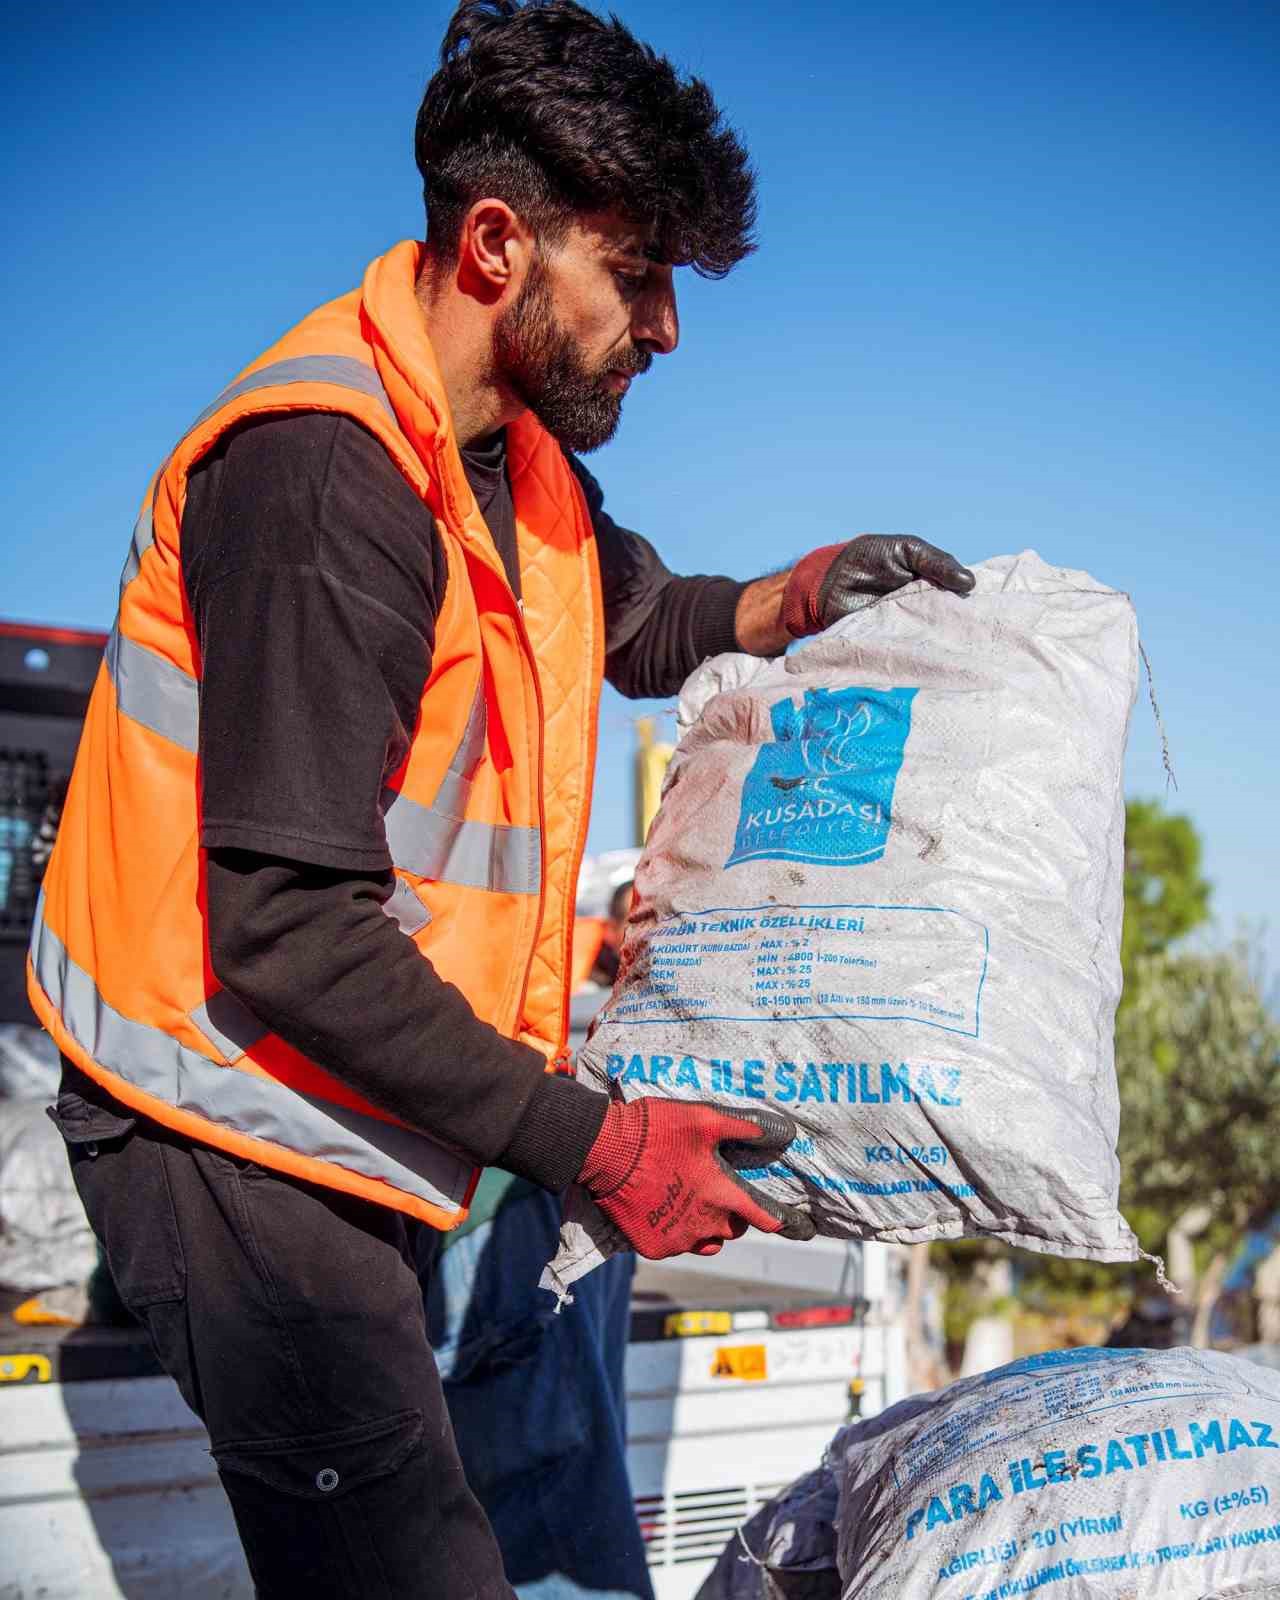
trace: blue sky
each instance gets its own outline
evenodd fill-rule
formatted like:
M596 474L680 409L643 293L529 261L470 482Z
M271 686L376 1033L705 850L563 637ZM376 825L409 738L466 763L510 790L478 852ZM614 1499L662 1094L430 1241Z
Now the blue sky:
M761 173L761 250L723 284L681 275L683 345L632 390L618 441L591 459L615 517L652 537L674 569L754 576L847 533L912 530L972 561L1028 546L1132 593L1153 667L1181 788L1172 801L1202 828L1222 927L1268 917L1279 876L1276 551L1280 506L1278 386L1280 10L1263 3L888 3L618 0L623 20L713 86ZM6 404L0 616L105 626L142 484L187 422L230 376L307 309L355 284L368 257L422 227L411 128L450 6L387 4L372 15L324 3L264 7L233 0L221 7L55 5L8 26L3 161ZM594 848L628 843L631 704L606 693ZM1157 738L1140 701L1129 751L1130 792L1163 794Z

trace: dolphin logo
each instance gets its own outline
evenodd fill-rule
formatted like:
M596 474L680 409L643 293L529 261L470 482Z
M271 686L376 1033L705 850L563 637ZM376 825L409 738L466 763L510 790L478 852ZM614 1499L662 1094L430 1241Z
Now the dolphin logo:
M871 706L865 701L860 701L851 713L839 708L827 727L822 729L819 736L800 741L802 759L806 772L821 784L823 780L849 770L858 764L855 742L867 736L873 725Z
M769 710L773 739L762 743L743 784L740 816L728 865L755 859L802 860L824 865L859 865L882 858L890 831L895 786L903 762L917 688L828 688L806 689L799 704L791 695L772 703Z

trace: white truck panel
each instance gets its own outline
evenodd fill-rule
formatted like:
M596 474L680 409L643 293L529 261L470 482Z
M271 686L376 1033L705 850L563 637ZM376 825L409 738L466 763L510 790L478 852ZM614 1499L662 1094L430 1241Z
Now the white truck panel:
M253 1591L203 1430L169 1379L156 1377L116 1381L27 1385L0 1393L0 1551L0 1600L172 1600L252 1600Z
M203 1430L168 1378L2 1385L0 1394L0 1600L251 1600L252 1588ZM902 1334L897 1324L777 1330L758 1300L732 1312L733 1332L631 1342L626 1362L631 1478L658 1600L689 1600L737 1525L790 1479L813 1466L848 1411L850 1378L863 1379L862 1413L870 1415L902 1396ZM807 1263L805 1250L769 1245L759 1261L737 1249L720 1287L743 1286L743 1266L769 1274L773 1302L784 1302L786 1289L831 1291L833 1273L843 1281L846 1269L834 1252ZM704 1259L687 1281L697 1292L675 1304L716 1306ZM745 1352L762 1379L729 1376L724 1352ZM862 1268L860 1292L875 1284L876 1264Z

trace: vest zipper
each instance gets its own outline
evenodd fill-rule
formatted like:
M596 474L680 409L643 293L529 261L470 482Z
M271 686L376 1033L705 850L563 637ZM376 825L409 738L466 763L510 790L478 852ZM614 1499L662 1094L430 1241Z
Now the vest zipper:
M512 592L516 607L516 617L520 639L530 666L538 711L538 763L536 775L539 827L540 865L539 888L539 909L520 993L517 1028L523 1017L529 983L546 906L547 874L546 823L544 791L545 745L545 710L536 659L524 619L524 597L516 598ZM560 1038L556 1054L562 1052L568 1036ZM567 1005L561 1020L562 1035L567 1021Z
M586 803L581 807L577 828L571 849L570 863L573 867L572 876L566 880L566 891L573 896L573 901L564 906L564 942L562 952L562 987L560 1036L556 1064L564 1063L564 1070L571 1070L571 1055L567 1048L570 1020L572 963L577 881L589 828L591 806L594 795L594 769L597 751L594 731L597 725L598 714L599 678L590 692L588 727L589 748L586 775ZM593 655L596 641L591 640Z
M521 987L517 1027L522 1019L537 945L546 908L547 859L544 787L545 753L545 710L536 658L524 619L525 603L522 595L516 597L504 570L500 575L514 601L519 635L532 675L538 711L538 758L537 783L540 855L540 880L539 911L530 952ZM568 1040L573 929L573 916L565 916L565 945L562 961L563 974L558 1039L551 1061L556 1068L569 1063ZM573 856L580 865L588 818L581 816L573 845Z
M546 907L546 882L547 864L544 790L545 744L545 712L537 663L524 620L524 600L516 598L517 618L521 640L531 667L538 709L538 763L537 782L539 817L540 863L540 899L538 920L521 990L520 1006L522 1015L537 944ZM551 1061L553 1069L567 1071L571 1060L567 1047L568 1041L573 931L573 918L566 904L563 920L565 925L560 1010L557 1042ZM570 862L576 861L580 868L590 806L580 818L573 842ZM576 873L573 878L573 889L576 897Z
M536 781L538 806L540 862L539 885L539 906L528 959L520 989L513 1031L517 1034L523 1019L528 987L545 909L547 872L546 823L543 784L545 757L544 723L545 713L536 659L524 619L524 598L516 595L502 563L485 551L483 560L504 587L513 602L519 638L531 671L538 713L538 759ZM559 1045L562 1051L567 1038Z

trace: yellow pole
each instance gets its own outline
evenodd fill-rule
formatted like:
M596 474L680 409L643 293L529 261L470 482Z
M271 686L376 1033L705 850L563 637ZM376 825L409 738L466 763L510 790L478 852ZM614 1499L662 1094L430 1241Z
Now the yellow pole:
M636 738L634 800L635 844L643 846L650 826L659 806L663 781L674 750L673 745L656 740L656 721L651 715L635 718Z

